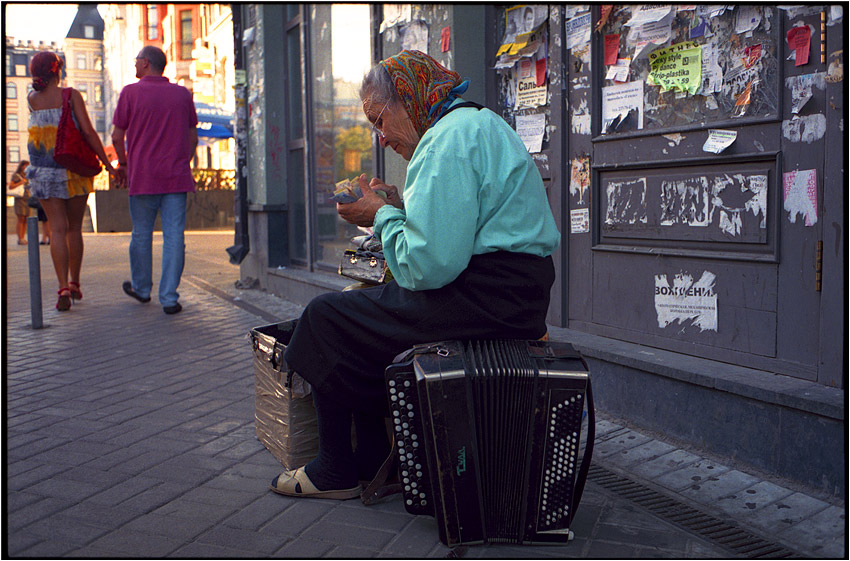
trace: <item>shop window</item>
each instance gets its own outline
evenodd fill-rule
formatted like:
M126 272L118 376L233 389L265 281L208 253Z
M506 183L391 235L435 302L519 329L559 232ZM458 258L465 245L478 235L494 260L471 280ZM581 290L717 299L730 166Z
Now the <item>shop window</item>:
M180 58L184 60L188 60L192 59L193 38L192 21L192 14L191 10L180 10Z
M8 82L6 86L6 93L7 99L17 99L17 89L16 84L12 82Z
M600 5L602 24L596 49L595 78L600 86L600 116L593 130L597 135L612 136L639 131L657 132L664 129L703 128L724 123L733 126L747 122L777 119L779 115L779 82L778 37L780 24L776 8L768 5L678 5L634 4L630 5L613 5L607 14Z
M147 19L147 40L154 40L158 39L158 21L157 4L149 4L146 9Z
M310 65L312 76L325 78L311 80L311 99L312 157L311 214L314 218L315 261L329 268L337 268L343 251L350 247L350 239L362 232L340 218L330 197L338 180L357 178L362 173L372 176L372 153L373 139L370 125L363 112L359 92L361 80L371 65L370 42L370 10L367 4L332 4L310 6L310 26L311 34Z

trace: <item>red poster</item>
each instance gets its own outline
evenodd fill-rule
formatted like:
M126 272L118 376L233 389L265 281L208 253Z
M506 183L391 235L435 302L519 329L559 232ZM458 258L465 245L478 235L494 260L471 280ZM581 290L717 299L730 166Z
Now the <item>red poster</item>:
M604 65L613 65L617 63L619 48L619 40L620 38L618 34L612 34L608 35L605 35L604 49Z
M746 48L744 52L743 62L744 62L746 68L750 68L759 60L761 56L762 48L761 43L757 45L752 45Z
M808 63L811 39L811 31L809 27L804 25L790 29L787 33L787 41L790 48L796 51L795 60L795 66L800 66Z
M450 49L450 27L445 27L441 29L441 36L440 34L441 40L440 44L441 46L441 52L448 52Z
M539 87L545 83L546 75L547 59L541 58L536 61L536 86Z

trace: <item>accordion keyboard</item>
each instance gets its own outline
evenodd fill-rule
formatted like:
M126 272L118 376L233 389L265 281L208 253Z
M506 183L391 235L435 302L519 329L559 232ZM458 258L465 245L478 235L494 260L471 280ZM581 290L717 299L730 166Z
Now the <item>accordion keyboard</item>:
M538 510L537 531L547 531L569 527L573 514L570 510L575 478L578 470L577 461L579 450L583 401L584 394L575 392L553 391L551 397L545 449L543 479Z
M399 470L403 490L402 492L406 510L411 513L433 515L432 496L427 471L427 461L423 443L421 421L419 414L418 392L412 376L399 374L387 381L393 425L393 433L400 463Z

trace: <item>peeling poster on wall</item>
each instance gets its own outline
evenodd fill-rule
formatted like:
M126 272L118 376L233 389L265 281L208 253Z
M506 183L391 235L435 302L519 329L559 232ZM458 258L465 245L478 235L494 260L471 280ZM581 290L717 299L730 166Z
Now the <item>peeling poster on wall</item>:
M784 197L784 208L789 214L788 218L791 223L795 223L797 214L801 214L806 226L812 226L817 223L817 172L815 168L810 170L797 170L783 173Z
M589 169L589 158L585 156L586 157L574 158L571 163L571 177L569 189L571 196L579 196L578 204L585 204L585 195L588 189L590 176Z
M571 227L571 234L582 233L589 233L589 209L587 208L570 209Z
M646 182L646 177L620 181L611 181L606 185L607 205L605 223L610 225L619 224L626 224L647 223Z
M711 330L717 332L718 328L717 303L717 296L714 289L716 275L708 271L704 271L700 279L695 282L690 274L683 273L674 274L672 284L666 274L655 275L655 291L654 300L659 328L663 328L674 322L681 324L688 322L702 331Z

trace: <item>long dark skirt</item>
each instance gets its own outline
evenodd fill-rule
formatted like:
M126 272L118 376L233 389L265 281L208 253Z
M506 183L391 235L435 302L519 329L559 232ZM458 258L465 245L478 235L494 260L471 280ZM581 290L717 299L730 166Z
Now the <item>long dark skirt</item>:
M351 406L353 410L372 415L388 415L384 370L397 355L416 344L456 339L490 338L537 339L546 333L545 321L554 275L552 259L517 253L496 252L473 256L467 269L449 285L435 290L413 291L402 288L395 281L366 289L324 294L311 301L301 316L284 356L288 364L317 390Z

